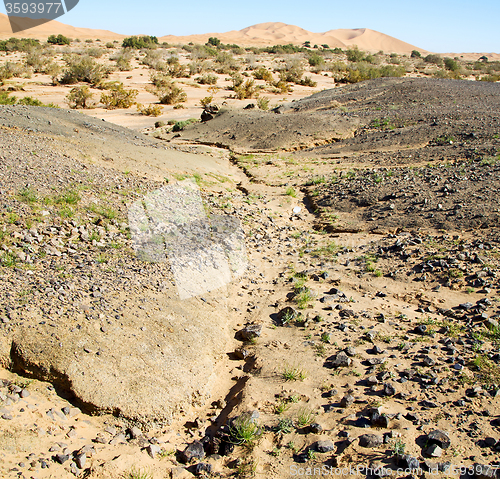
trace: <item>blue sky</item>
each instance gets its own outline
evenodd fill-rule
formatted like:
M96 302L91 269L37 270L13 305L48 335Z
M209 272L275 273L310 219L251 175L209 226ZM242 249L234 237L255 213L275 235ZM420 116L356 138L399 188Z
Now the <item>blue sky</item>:
M276 21L292 24L314 32L321 32L338 28L369 28L392 36L424 49L437 52L500 52L500 39L498 23L500 16L500 0L421 0L412 3L393 0L358 0L353 2L333 0L305 1L291 0L286 1L240 0L179 0L167 2L158 0L136 2L129 0L80 0L79 4L70 12L57 20L77 27L98 28L129 35L142 33L159 36L170 34L183 35L238 30L257 23ZM3 5L1 11L5 12Z

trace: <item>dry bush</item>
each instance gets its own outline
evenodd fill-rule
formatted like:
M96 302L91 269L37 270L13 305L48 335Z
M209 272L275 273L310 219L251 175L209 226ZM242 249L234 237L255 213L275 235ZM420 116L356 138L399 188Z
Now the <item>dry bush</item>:
M116 66L119 71L130 71L132 68L130 62L132 59L132 53L130 49L123 49L116 54L110 57L110 60L116 61Z
M253 97L257 92L254 79L247 79L245 82L238 86L233 88L236 94L238 99L248 99Z
M267 82L271 82L273 81L273 77L271 72L264 67L260 67L252 73L255 79L259 80L263 80Z
M72 88L70 92L66 97L66 99L70 107L74 109L81 108L91 108L94 106L91 102L93 95L88 86L81 86Z
M214 75L210 74L207 74L200 77L195 78L195 81L200 84L213 85L217 84L218 78L218 77Z
M109 93L102 93L100 101L104 104L107 109L111 109L122 108L126 109L129 108L136 103L135 100L138 94L138 91L133 89L128 90L124 88L123 83L119 82L114 82L116 83L107 86Z
M68 67L64 72L60 82L64 84L73 84L79 82L87 82L96 85L109 76L109 70L104 65L97 63L93 58L86 56L81 57L72 57L67 60Z
M159 105L155 104L151 104L146 106L144 106L141 104L137 104L137 109L139 113L146 116L150 116L157 117L161 115L163 111L163 108Z
M161 104L173 105L177 105L187 101L187 96L183 89L179 87L167 77L166 77L154 84L154 88L149 88L148 91L157 96Z
M85 50L86 55L87 55L94 58L100 58L103 56L104 52L104 50L100 48L96 47L92 47Z
M21 78L19 77L30 78L31 76L31 69L25 65L17 62L6 62L0 69L0 81L14 77Z

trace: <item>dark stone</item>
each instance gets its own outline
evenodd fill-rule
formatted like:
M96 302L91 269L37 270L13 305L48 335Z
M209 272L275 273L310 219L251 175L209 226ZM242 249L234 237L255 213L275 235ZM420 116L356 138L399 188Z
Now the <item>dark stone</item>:
M242 340L249 341L258 337L260 337L262 329L262 325L260 324L251 324L246 327L238 332L239 335Z
M55 462L58 462L59 464L63 464L69 459L69 455L63 454L56 454L53 458Z
M320 424L316 423L314 423L309 426L309 428L310 432L314 434L318 434L322 432L323 428Z
M382 445L384 441L382 436L377 435L373 434L366 434L359 436L359 445L362 447L369 448L373 448L378 447Z
M206 473L208 474L212 474L213 470L213 466L211 464L202 462L195 465L194 472L196 476L201 475Z
M344 367L348 367L352 364L352 359L348 357L346 353L344 351L340 351L334 358L333 356L327 359L325 366L332 368Z
M340 402L340 406L344 408L348 407L354 403L354 397L351 395L347 395L343 397Z
M394 386L391 384L388 383L384 384L384 389L383 391L385 396L392 396L396 394L396 390Z
M373 427L388 428L389 426L389 419L386 415L382 414L382 415L376 412L374 412L371 416L370 420L372 428Z
M203 444L199 441L195 441L188 445L181 454L181 459L186 463L190 462L194 459L198 460L202 459L205 455Z
M405 469L415 470L420 468L420 463L417 458L414 457L410 455L402 455L404 456L399 456L397 460L399 466Z
M318 441L316 444L316 450L321 453L325 453L333 451L335 447L332 441L330 440L321 440L323 441Z
M434 430L427 434L427 443L430 445L435 444L442 448L443 449L447 449L450 445L450 439L448 435L444 432L440 430Z

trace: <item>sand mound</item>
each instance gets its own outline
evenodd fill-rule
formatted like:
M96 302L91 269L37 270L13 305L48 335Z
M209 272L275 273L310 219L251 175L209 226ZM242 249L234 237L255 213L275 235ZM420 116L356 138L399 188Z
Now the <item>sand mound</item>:
M102 40L123 39L125 36L106 30L74 27L54 20L41 24L40 21L22 18L12 17L13 22L17 24L21 24L23 28L29 28L28 30L24 30L16 34L12 33L11 24L7 15L0 13L0 39L4 39L12 37L20 37L41 39L45 40L50 34L61 34L73 39L77 38L84 39L96 39L98 38Z
M409 53L413 50L425 51L419 48L397 39L376 31L368 29L345 29L333 30L323 33L314 33L293 25L277 22L268 22L251 26L241 30L222 33L213 33L201 35L180 36L166 35L159 40L171 43L207 42L210 36L215 36L225 43L236 43L242 45L291 44L301 45L306 41L320 45L326 44L331 48L344 48L356 45L363 50L374 51L383 50L387 52Z

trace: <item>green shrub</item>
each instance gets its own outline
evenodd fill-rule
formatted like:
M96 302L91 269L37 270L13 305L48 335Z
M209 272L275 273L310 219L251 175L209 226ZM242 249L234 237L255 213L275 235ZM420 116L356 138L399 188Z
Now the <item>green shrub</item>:
M20 51L25 52L30 50L34 48L40 47L40 43L39 40L32 39L28 38L23 38L19 39L13 37L7 40L0 40L0 51L4 51L8 52L13 51Z
M216 84L218 80L217 76L211 74L207 74L200 77L195 78L195 81L200 84L214 85Z
M411 58L421 58L421 53L417 50L413 50L411 53Z
M74 109L81 108L90 108L92 105L88 102L93 98L93 94L90 90L88 86L81 86L72 88L70 92L66 97L68 103L70 107Z
M218 38L214 37L210 37L208 40L208 44L213 45L211 46L216 46L216 47L220 45L221 43L221 42Z
M30 106L36 106L40 107L41 106L46 106L41 101L30 96L26 96L18 100L18 104Z
M104 65L99 64L95 60L88 56L81 57L69 57L69 66L64 72L60 82L64 84L72 84L80 82L87 82L96 85L109 76L109 72Z
M455 60L451 58L445 58L444 60L444 64L446 69L451 71L456 72L460 71L461 68L459 63Z
M16 104L17 100L16 98L9 95L9 92L4 91L0 91L0 105L12 105Z
M270 83L273 81L273 77L271 72L264 67L260 67L252 73L255 79L259 80L263 80Z
M313 53L308 59L309 64L310 66L315 67L323 65L325 62L323 56L320 55L316 53Z
M364 52L360 50L356 47L346 50L347 60L351 62L359 62L363 60L364 56Z
M177 105L187 101L187 96L183 89L179 87L177 87L175 83L169 81L161 84L161 86L155 86L155 88L149 91L159 98L159 102L162 104L173 105Z
M440 66L444 65L443 64L443 59L438 55L432 54L428 54L424 59L425 62L434 64Z
M100 58L103 56L104 52L104 50L100 48L96 47L93 47L86 50L86 54L94 58Z
M190 119L181 121L177 121L173 126L172 131L175 132L181 131L187 126L198 121L197 119L192 118Z
M50 35L48 38L47 42L51 44L60 45L69 45L72 41L67 37L61 34L58 35Z
M315 87L317 86L317 82L313 81L311 77L305 77L297 83L303 86Z
M138 91L133 89L129 90L125 90L123 83L119 82L109 86L109 93L102 93L100 101L104 104L107 109L111 109L122 108L126 109L129 108L136 103L135 100L138 94Z
M139 49L143 48L148 49L153 49L157 48L158 42L157 37L153 36L134 36L123 39L122 48L130 48Z

